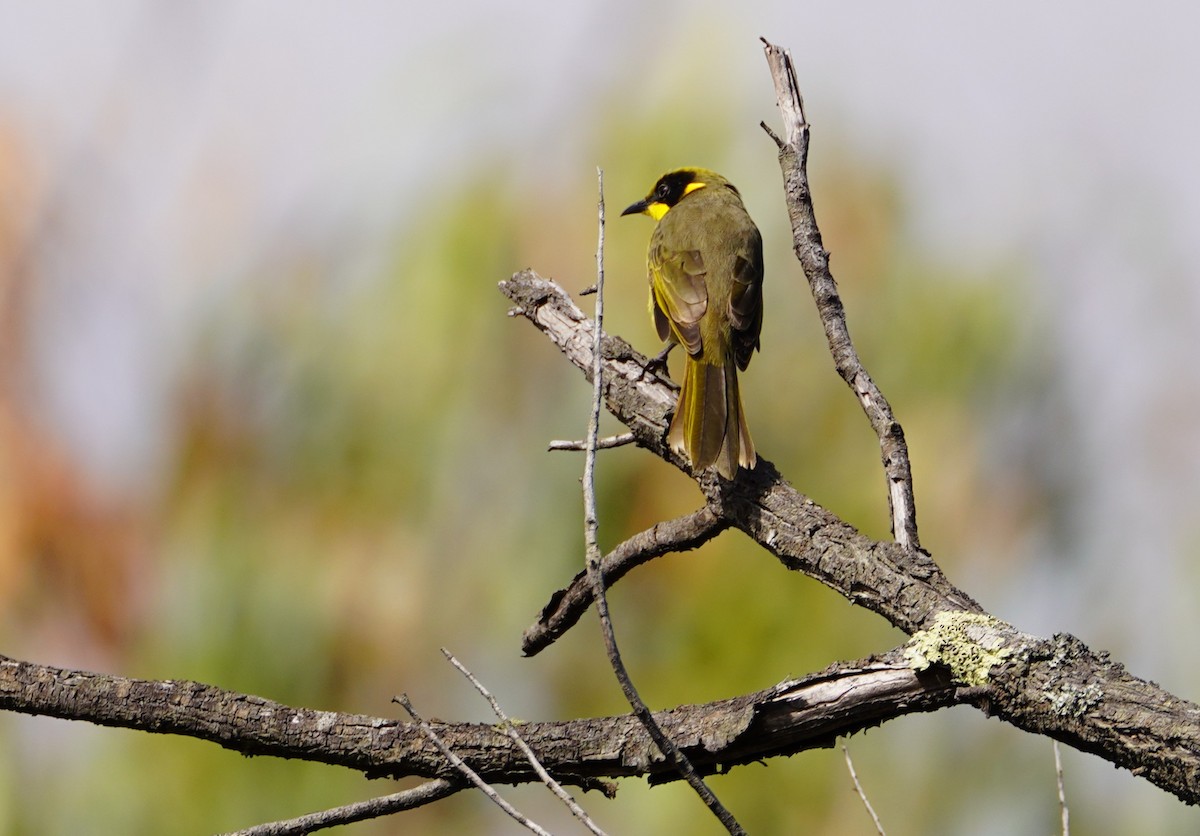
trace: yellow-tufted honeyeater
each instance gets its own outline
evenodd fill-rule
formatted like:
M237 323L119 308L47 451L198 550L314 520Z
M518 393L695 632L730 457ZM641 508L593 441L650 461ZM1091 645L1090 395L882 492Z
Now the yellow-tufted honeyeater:
M664 354L675 344L682 344L687 353L677 407L667 435L672 448L686 456L698 471L715 463L721 476L732 480L740 466L753 469L758 459L745 421L736 373L747 368L761 332L763 263L761 235L744 207L738 190L725 178L707 169L683 168L663 174L647 197L623 210L622 215L643 213L657 220L647 254L651 309L657 332L667 344Z

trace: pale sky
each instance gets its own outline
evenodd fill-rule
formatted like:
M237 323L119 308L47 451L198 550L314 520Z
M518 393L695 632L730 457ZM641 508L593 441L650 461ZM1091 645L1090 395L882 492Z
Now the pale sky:
M912 235L931 252L985 259L1019 253L1035 270L1029 304L1057 321L1068 400L1091 405L1075 427L1083 447L1103 445L1106 461L1145 483L1146 515L1177 518L1200 501L1200 436L1191 424L1200 396L1193 358L1200 356L1200 170L1191 147L1200 133L1200 110L1194 106L1200 63L1194 39L1200 14L1191 4L1045 3L709 3L340 4L113 2L9 5L0 35L0 118L15 130L50 196L69 194L52 221L72 246L41 254L47 287L39 368L46 414L97 468L121 482L155 466L154 420L178 361L174 347L208 303L298 228L340 253L335 268L350 278L387 253L384 241L429 195L487 149L520 171L567 167L590 179L595 163L581 112L600 99L644 107L682 66L681 54L702 54L744 95L740 112L721 115L754 133L758 119L774 119L773 101L757 36L765 35L793 51L814 129L814 154L826 143L849 143L854 153L887 163L902 179ZM1101 520L1123 499L1096 497Z

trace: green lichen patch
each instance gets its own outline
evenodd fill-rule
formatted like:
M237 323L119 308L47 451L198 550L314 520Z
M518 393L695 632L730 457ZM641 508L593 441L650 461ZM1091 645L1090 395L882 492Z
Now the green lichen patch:
M924 670L933 664L941 664L949 668L955 680L969 686L982 686L986 684L991 669L1012 653L1012 649L1006 646L1005 634L1012 631L1011 626L989 615L956 611L939 613L935 618L933 626L914 634L905 647L904 657L914 670Z

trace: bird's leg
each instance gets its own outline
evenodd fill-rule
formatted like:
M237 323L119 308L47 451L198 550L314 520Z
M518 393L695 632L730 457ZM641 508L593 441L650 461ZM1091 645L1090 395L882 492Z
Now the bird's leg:
M644 368L644 373L651 373L664 376L667 369L667 359L669 354L676 344L675 340L669 340L661 351L647 362Z

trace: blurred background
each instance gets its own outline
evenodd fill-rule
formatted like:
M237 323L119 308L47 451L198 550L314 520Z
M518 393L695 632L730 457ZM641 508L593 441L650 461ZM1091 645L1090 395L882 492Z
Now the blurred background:
M1180 3L938 4L745 2L454 4L211 2L7 3L0 32L0 652L20 659L140 677L194 679L296 705L396 717L392 695L405 691L428 717L491 721L489 710L437 650L452 650L518 719L562 719L625 712L591 617L540 657L521 659L518 639L548 596L582 565L580 456L544 452L548 440L583 435L589 387L530 325L509 319L496 282L529 265L575 292L594 281L596 166L606 171L608 327L648 354L659 349L647 313L643 255L652 222L615 216L672 166L712 166L738 184L765 237L768 304L762 346L742 385L758 449L800 489L876 538L889 534L876 439L831 364L805 283L791 252L774 147L757 123L779 124L759 35L792 49L814 131L810 164L818 215L859 350L910 436L922 540L954 580L994 613L1035 634L1069 631L1183 697L1200 698L1196 663L1200 482L1200 271L1196 8ZM0 715L0 833L208 833L306 813L406 787L314 765L239 756L205 742ZM729 533L698 552L661 559L624 580L611 595L618 636L641 694L656 708L735 695L898 644L901 634ZM965 708L892 722L849 741L860 777L889 834L1049 833L1059 828L1052 745ZM711 784L752 833L873 833L838 752L820 751L738 769ZM1195 830L1196 814L1154 787L1093 757L1065 750L1065 791L1079 832L1165 834ZM605 546L701 502L690 481L636 448L603 453L598 479ZM616 802L582 798L610 833L720 833L689 789L623 780ZM465 793L427 809L351 828L354 833L523 833L478 795ZM520 786L504 795L551 830L579 831L544 789Z

